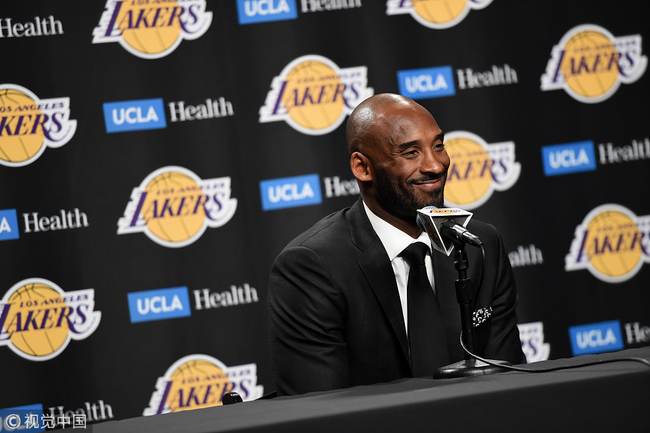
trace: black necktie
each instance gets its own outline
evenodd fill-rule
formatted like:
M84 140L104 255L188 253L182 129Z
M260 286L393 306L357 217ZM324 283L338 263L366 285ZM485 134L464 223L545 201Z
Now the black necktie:
M449 364L449 358L440 311L426 272L424 261L428 248L424 243L416 242L405 249L401 254L410 267L407 290L408 320L408 333L413 377L431 376L436 368Z

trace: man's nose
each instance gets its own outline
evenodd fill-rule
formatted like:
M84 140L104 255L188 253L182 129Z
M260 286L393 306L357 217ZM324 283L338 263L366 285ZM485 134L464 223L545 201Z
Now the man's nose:
M428 150L424 152L422 161L420 169L422 172L435 173L437 174L443 172L449 164L449 159L446 152L447 151L437 152L433 150Z

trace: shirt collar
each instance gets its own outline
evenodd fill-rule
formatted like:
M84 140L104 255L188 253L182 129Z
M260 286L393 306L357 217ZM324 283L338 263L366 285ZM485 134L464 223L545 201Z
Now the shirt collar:
M380 239L388 255L390 261L399 256L402 251L411 244L415 242L422 242L429 247L429 251L431 251L431 242L426 232L422 232L419 237L415 239L399 229L382 219L369 209L365 202L363 202L364 208L374 230Z

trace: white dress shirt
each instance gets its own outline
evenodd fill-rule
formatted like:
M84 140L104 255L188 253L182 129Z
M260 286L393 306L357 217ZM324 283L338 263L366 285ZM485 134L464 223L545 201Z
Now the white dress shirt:
M389 257L396 279L402 310L406 328L408 333L408 318L407 287L409 270L410 268L408 264L400 255L404 249L414 242L421 242L428 246L429 252L425 258L425 265L430 282L435 294L434 276L431 255L431 242L426 232L422 232L416 240L404 232L385 221L372 212L364 202L364 208L374 230L380 239Z

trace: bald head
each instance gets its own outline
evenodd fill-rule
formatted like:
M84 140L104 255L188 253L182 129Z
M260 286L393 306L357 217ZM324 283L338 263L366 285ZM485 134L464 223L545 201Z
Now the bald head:
M390 139L390 137L386 137L383 128L389 120L387 117L389 109L393 109L400 108L427 111L413 100L398 94L383 93L385 94L378 94L368 98L359 104L352 112L347 122L346 131L347 145L349 154L359 151L363 153L364 147L375 144L383 138Z

